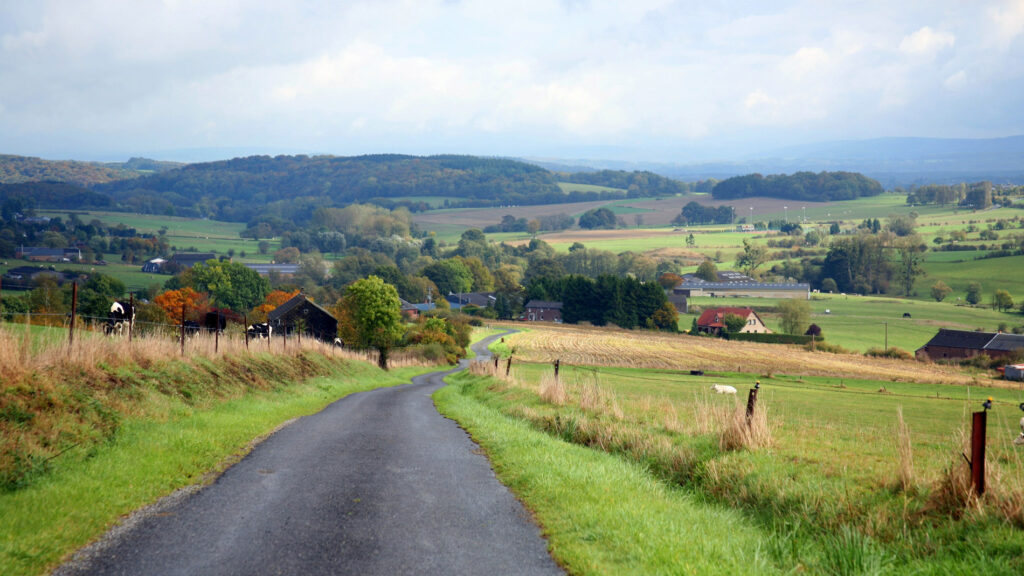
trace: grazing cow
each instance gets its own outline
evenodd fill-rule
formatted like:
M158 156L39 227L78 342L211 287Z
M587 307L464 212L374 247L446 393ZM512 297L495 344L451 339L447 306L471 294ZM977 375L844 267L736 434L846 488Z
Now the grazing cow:
M737 392L736 388L732 386L726 385L715 384L710 387L713 392L720 394L728 394L735 395Z
M184 332L187 339L192 337L199 333L201 327L199 323L195 321L189 320L184 321Z
M341 338L336 338L333 340L333 344L335 347L344 348L344 342Z
M904 312L902 316L904 318L911 318L911 314L908 312Z
M247 336L251 339L266 339L272 337L272 326L268 323L260 323L258 324L254 324L247 327Z
M104 327L104 333L108 335L123 335L125 330L129 330L133 327L135 316L135 308L131 303L115 301L110 308L107 321Z

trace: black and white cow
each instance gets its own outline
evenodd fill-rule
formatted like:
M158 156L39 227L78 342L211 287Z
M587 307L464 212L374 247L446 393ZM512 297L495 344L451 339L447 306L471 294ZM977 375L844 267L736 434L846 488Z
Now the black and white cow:
M247 331L248 338L253 339L266 339L272 337L272 326L268 323L261 323L248 326Z
M104 327L104 333L108 335L122 335L133 327L135 318L135 307L129 302L114 301L110 308L107 321Z

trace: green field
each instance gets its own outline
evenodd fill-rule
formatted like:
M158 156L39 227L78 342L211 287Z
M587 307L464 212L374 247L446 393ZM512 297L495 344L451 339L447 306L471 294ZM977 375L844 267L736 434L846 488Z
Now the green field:
M578 183L558 182L558 186L566 193L578 191L579 192L611 192L620 193L624 195L628 192L624 189Z
M1024 517L1016 507L1002 508L1001 501L1024 501L1024 460L1009 442L1016 435L1023 390L773 374L718 373L697 377L675 371L595 366L562 366L562 396L544 395L554 388L550 365L518 363L515 383L503 384L478 376L452 376L455 386L444 390L443 408L459 403L453 414L487 450L497 452L497 469L551 533L553 552L581 573L685 573L695 564L697 573L746 573L723 564L704 566L689 556L693 545L715 545L702 535L727 524L758 551L763 564L750 573L873 574L1017 574L1024 570ZM538 440L527 440L505 421L521 423L563 445L580 444L642 467L649 478L702 504L706 511L726 509L741 515L742 520L699 518L693 510L677 512L695 533L690 538L675 536L678 527L651 515L603 514L623 501L643 510L660 499L640 490L606 491L604 498L583 496L567 511L561 501L593 484L602 485L612 473L566 447L560 456L549 456ZM959 521L934 508L944 501L940 485L946 469L963 466L959 439L968 412L980 409L982 398L995 398L989 421L989 459L994 481L981 513L967 510ZM743 400L708 393L710 383L731 384L744 393L758 377L762 384L758 402L771 437L769 446L732 450L721 447L718 438ZM898 409L902 411L913 456L908 489L900 489L896 426ZM558 473L545 467L548 461L562 462L575 473L560 476L564 498L546 497L545 479ZM591 564L579 569L572 564L579 548L592 549ZM538 452L519 458L505 456L518 445L538 445ZM623 534L644 533L643 543L634 543ZM616 549L616 554L600 555L604 548ZM673 566L668 558L686 558Z
M939 328L970 330L980 328L994 332L1001 322L1011 326L1024 325L1024 316L1014 312L998 312L989 308L956 306L955 296L940 303L933 300L907 300L887 297L830 295L819 294L809 301L812 311L811 322L819 326L826 341L853 351L863 352L870 348L882 348L887 344L912 352L922 346L936 334ZM779 300L754 298L721 298L695 297L688 300L688 305L704 309L721 306L749 306L756 310L771 330L781 331L779 319L773 312L761 313L774 308ZM688 330L697 314L680 314L680 327ZM909 313L912 318L904 318L903 313Z

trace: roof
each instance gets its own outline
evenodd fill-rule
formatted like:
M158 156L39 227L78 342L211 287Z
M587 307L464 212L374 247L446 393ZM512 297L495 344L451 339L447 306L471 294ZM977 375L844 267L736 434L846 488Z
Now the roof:
M4 275L10 278L14 278L37 275L41 273L45 273L55 275L60 275L61 273L50 269L36 266L19 266L8 270Z
M302 304L307 303L324 313L333 318L333 315L325 309L321 307L311 300L305 295L301 292L267 314L268 322L275 322L293 310L301 306Z
M985 347L986 350L991 350L1010 351L1024 347L1024 335L1001 333L997 333Z
M558 302L537 300L530 300L525 306L525 308L558 309L562 309L562 302Z
M496 299L494 292L479 292L477 293L469 292L457 294L453 293L449 293L445 298L456 308L466 305L471 305L483 308L493 304Z
M684 291L697 290L711 291L718 290L753 290L776 291L781 290L806 291L810 291L810 285L806 283L773 283L751 282L717 282L695 281L687 281L676 286L674 290Z
M973 349L980 350L985 348L987 344L991 341L996 334L984 332L944 329L940 329L936 335L923 346L928 347L939 347Z
M169 260L169 261L180 265L190 267L198 263L216 259L216 255L212 252L206 253L190 253L182 252L173 254Z
M282 274L294 274L299 270L300 266L299 264L279 264L257 263L245 263L244 266L255 271L261 275L268 275L272 271Z
M717 327L721 328L724 327L724 317L729 314L733 314L743 318L747 318L752 314L760 320L760 318L753 309L749 308L733 307L717 307L719 308L708 309L703 312L697 321L697 326Z

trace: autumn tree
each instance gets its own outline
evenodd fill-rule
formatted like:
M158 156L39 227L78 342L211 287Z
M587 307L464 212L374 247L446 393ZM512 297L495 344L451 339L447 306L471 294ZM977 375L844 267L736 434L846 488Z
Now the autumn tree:
M263 303L253 308L251 321L256 322L265 322L269 313L300 293L300 289L289 292L281 290L273 290L268 294Z
M200 313L205 313L208 307L208 298L206 294L198 292L190 287L184 287L179 289L167 291L155 297L153 301L164 310L172 322L181 322L183 310L187 318L194 318Z
M943 281L939 280L931 287L931 295L937 302L941 302L952 293L952 289L946 284Z

